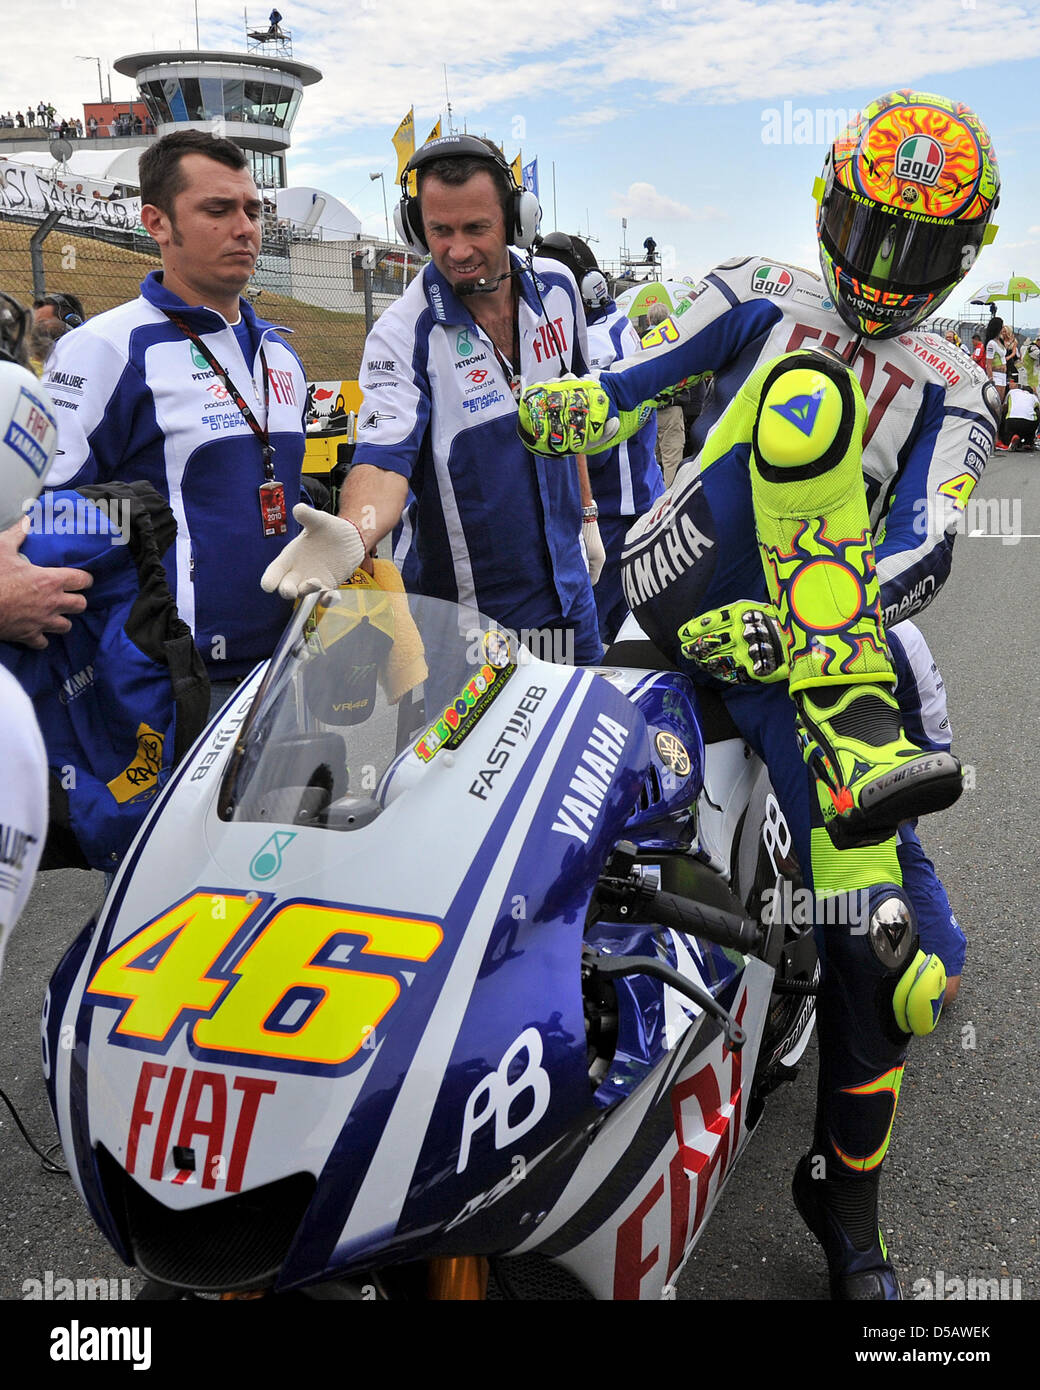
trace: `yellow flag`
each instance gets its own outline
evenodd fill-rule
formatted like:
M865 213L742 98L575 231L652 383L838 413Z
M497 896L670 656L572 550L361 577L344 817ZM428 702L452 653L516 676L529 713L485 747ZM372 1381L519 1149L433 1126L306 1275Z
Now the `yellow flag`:
M515 185L518 187L522 187L522 152L520 150L510 166Z
M441 121L439 117L423 143L424 144L434 139L440 138L442 133L441 126Z
M399 181L408 162L411 158L415 151L414 124L414 106L402 120L392 138L393 144L398 156L397 181Z

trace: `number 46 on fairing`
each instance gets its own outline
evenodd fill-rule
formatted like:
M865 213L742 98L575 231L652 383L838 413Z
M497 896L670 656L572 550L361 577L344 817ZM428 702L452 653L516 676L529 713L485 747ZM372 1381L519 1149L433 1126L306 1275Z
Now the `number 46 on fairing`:
M437 921L299 901L284 903L263 923L257 915L270 901L269 895L202 892L194 893L133 934L99 964L85 993L88 1004L108 1003L121 1010L109 1040L133 1048L164 1054L181 1026L186 1026L193 1053L220 1061L323 1073L347 1071L369 1036L388 1014L402 991L399 977L372 968L378 960L427 963L444 938Z

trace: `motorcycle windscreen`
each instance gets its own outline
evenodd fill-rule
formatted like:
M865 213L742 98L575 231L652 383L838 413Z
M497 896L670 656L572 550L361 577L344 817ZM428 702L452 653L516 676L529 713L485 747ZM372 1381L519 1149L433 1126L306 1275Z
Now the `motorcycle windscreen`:
M351 585L321 596L294 625L277 652L238 740L220 790L219 813L224 820L289 823L350 832L372 823L388 805L418 783L438 752L455 750L469 737L516 669L516 640L478 613L439 600Z

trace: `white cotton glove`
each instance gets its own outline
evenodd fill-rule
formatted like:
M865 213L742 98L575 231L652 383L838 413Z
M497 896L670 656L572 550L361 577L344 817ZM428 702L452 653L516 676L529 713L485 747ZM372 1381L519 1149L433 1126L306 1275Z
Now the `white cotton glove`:
M261 578L261 588L267 592L277 591L283 599L293 600L321 589L334 589L351 575L365 558L366 547L358 527L351 521L318 511L303 502L293 507L293 515L303 528L301 534L288 544L266 569Z
M597 583L603 569L606 558L605 549L601 539L597 520L593 518L584 522L582 528L582 537L587 559L591 582L593 586Z

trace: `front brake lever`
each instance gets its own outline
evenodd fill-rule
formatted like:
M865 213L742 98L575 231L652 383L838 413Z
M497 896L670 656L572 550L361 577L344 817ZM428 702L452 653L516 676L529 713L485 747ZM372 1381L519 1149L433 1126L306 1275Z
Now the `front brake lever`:
M741 1050L747 1039L747 1033L736 1020L709 992L694 984L670 965L654 958L642 956L606 957L586 946L582 953L583 965L609 980L629 975L644 974L660 979L717 1019L722 1025L728 1046L734 1051Z

